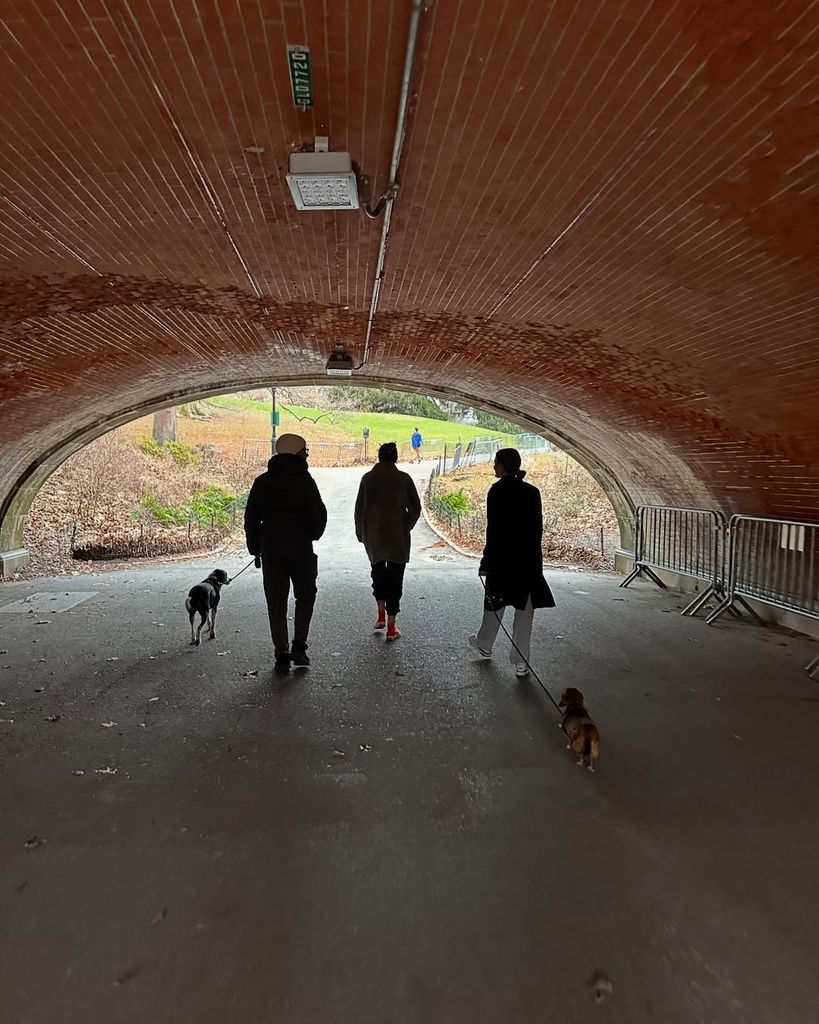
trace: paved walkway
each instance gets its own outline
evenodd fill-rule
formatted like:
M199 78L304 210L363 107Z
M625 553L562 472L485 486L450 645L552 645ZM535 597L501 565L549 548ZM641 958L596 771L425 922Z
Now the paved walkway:
M515 680L501 644L492 663L477 663L464 642L479 620L480 596L474 562L447 550L421 525L415 540L399 643L388 646L370 631L373 610L363 550L348 543L357 471L317 471L330 510L308 674L273 679L259 575L250 569L225 594L218 640L188 648L184 593L210 569L208 562L0 586L0 747L4 764L0 798L0 985L3 1019L16 1024L172 1024L388 1024L606 1021L621 1024L806 1024L816 1019L815 955L819 944L819 828L815 792L819 769L819 690L801 672L812 644L733 621L713 629L675 614L682 601L644 585L619 591L612 576L564 572L550 575L559 607L537 615L534 658L551 687L580 686L604 734L598 773L577 770L556 727L556 714L533 682ZM614 995L596 1007L586 985L596 970L612 978ZM66 590L90 595L64 610ZM22 613L6 609L41 593Z

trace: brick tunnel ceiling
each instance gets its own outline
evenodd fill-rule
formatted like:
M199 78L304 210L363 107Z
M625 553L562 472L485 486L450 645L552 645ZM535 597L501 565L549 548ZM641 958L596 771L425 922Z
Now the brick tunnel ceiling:
M614 476L635 500L719 505L726 509L819 518L817 298L819 294L817 45L819 9L817 3L557 0L464 3L436 0L422 16L401 178L370 362L361 376L465 395L557 429ZM296 212L285 179L289 154L328 134L332 150L349 151L379 195L387 183L411 7L410 0L246 2L203 0L7 0L2 6L0 198L0 387L2 391L0 498L40 460L60 461L65 439L83 437L119 415L169 396L259 381L316 378L337 340L361 354L382 224L357 212ZM292 104L285 45L311 46L316 104L304 113Z

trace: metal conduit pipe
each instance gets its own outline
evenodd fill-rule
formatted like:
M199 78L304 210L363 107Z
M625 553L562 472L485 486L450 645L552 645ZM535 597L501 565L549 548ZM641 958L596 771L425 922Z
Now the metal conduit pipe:
M379 303L394 202L399 188L397 177L405 138L410 88L419 31L420 17L425 8L426 0L413 0L404 64L396 127L389 176L389 183L385 193L385 206L383 223L362 357L355 369L359 369L365 365L369 358L374 323Z

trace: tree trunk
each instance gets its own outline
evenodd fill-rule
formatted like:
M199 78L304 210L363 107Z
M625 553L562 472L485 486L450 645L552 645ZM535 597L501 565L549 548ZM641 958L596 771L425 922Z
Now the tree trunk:
M157 411L153 417L153 425L152 434L155 441L160 444L170 441L177 441L177 411L175 407Z

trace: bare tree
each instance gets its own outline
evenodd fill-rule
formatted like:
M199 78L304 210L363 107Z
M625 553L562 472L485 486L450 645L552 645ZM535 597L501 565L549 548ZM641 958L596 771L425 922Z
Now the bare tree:
M176 407L156 411L153 417L153 421L152 436L157 443L161 444L171 441L177 441L177 411Z

